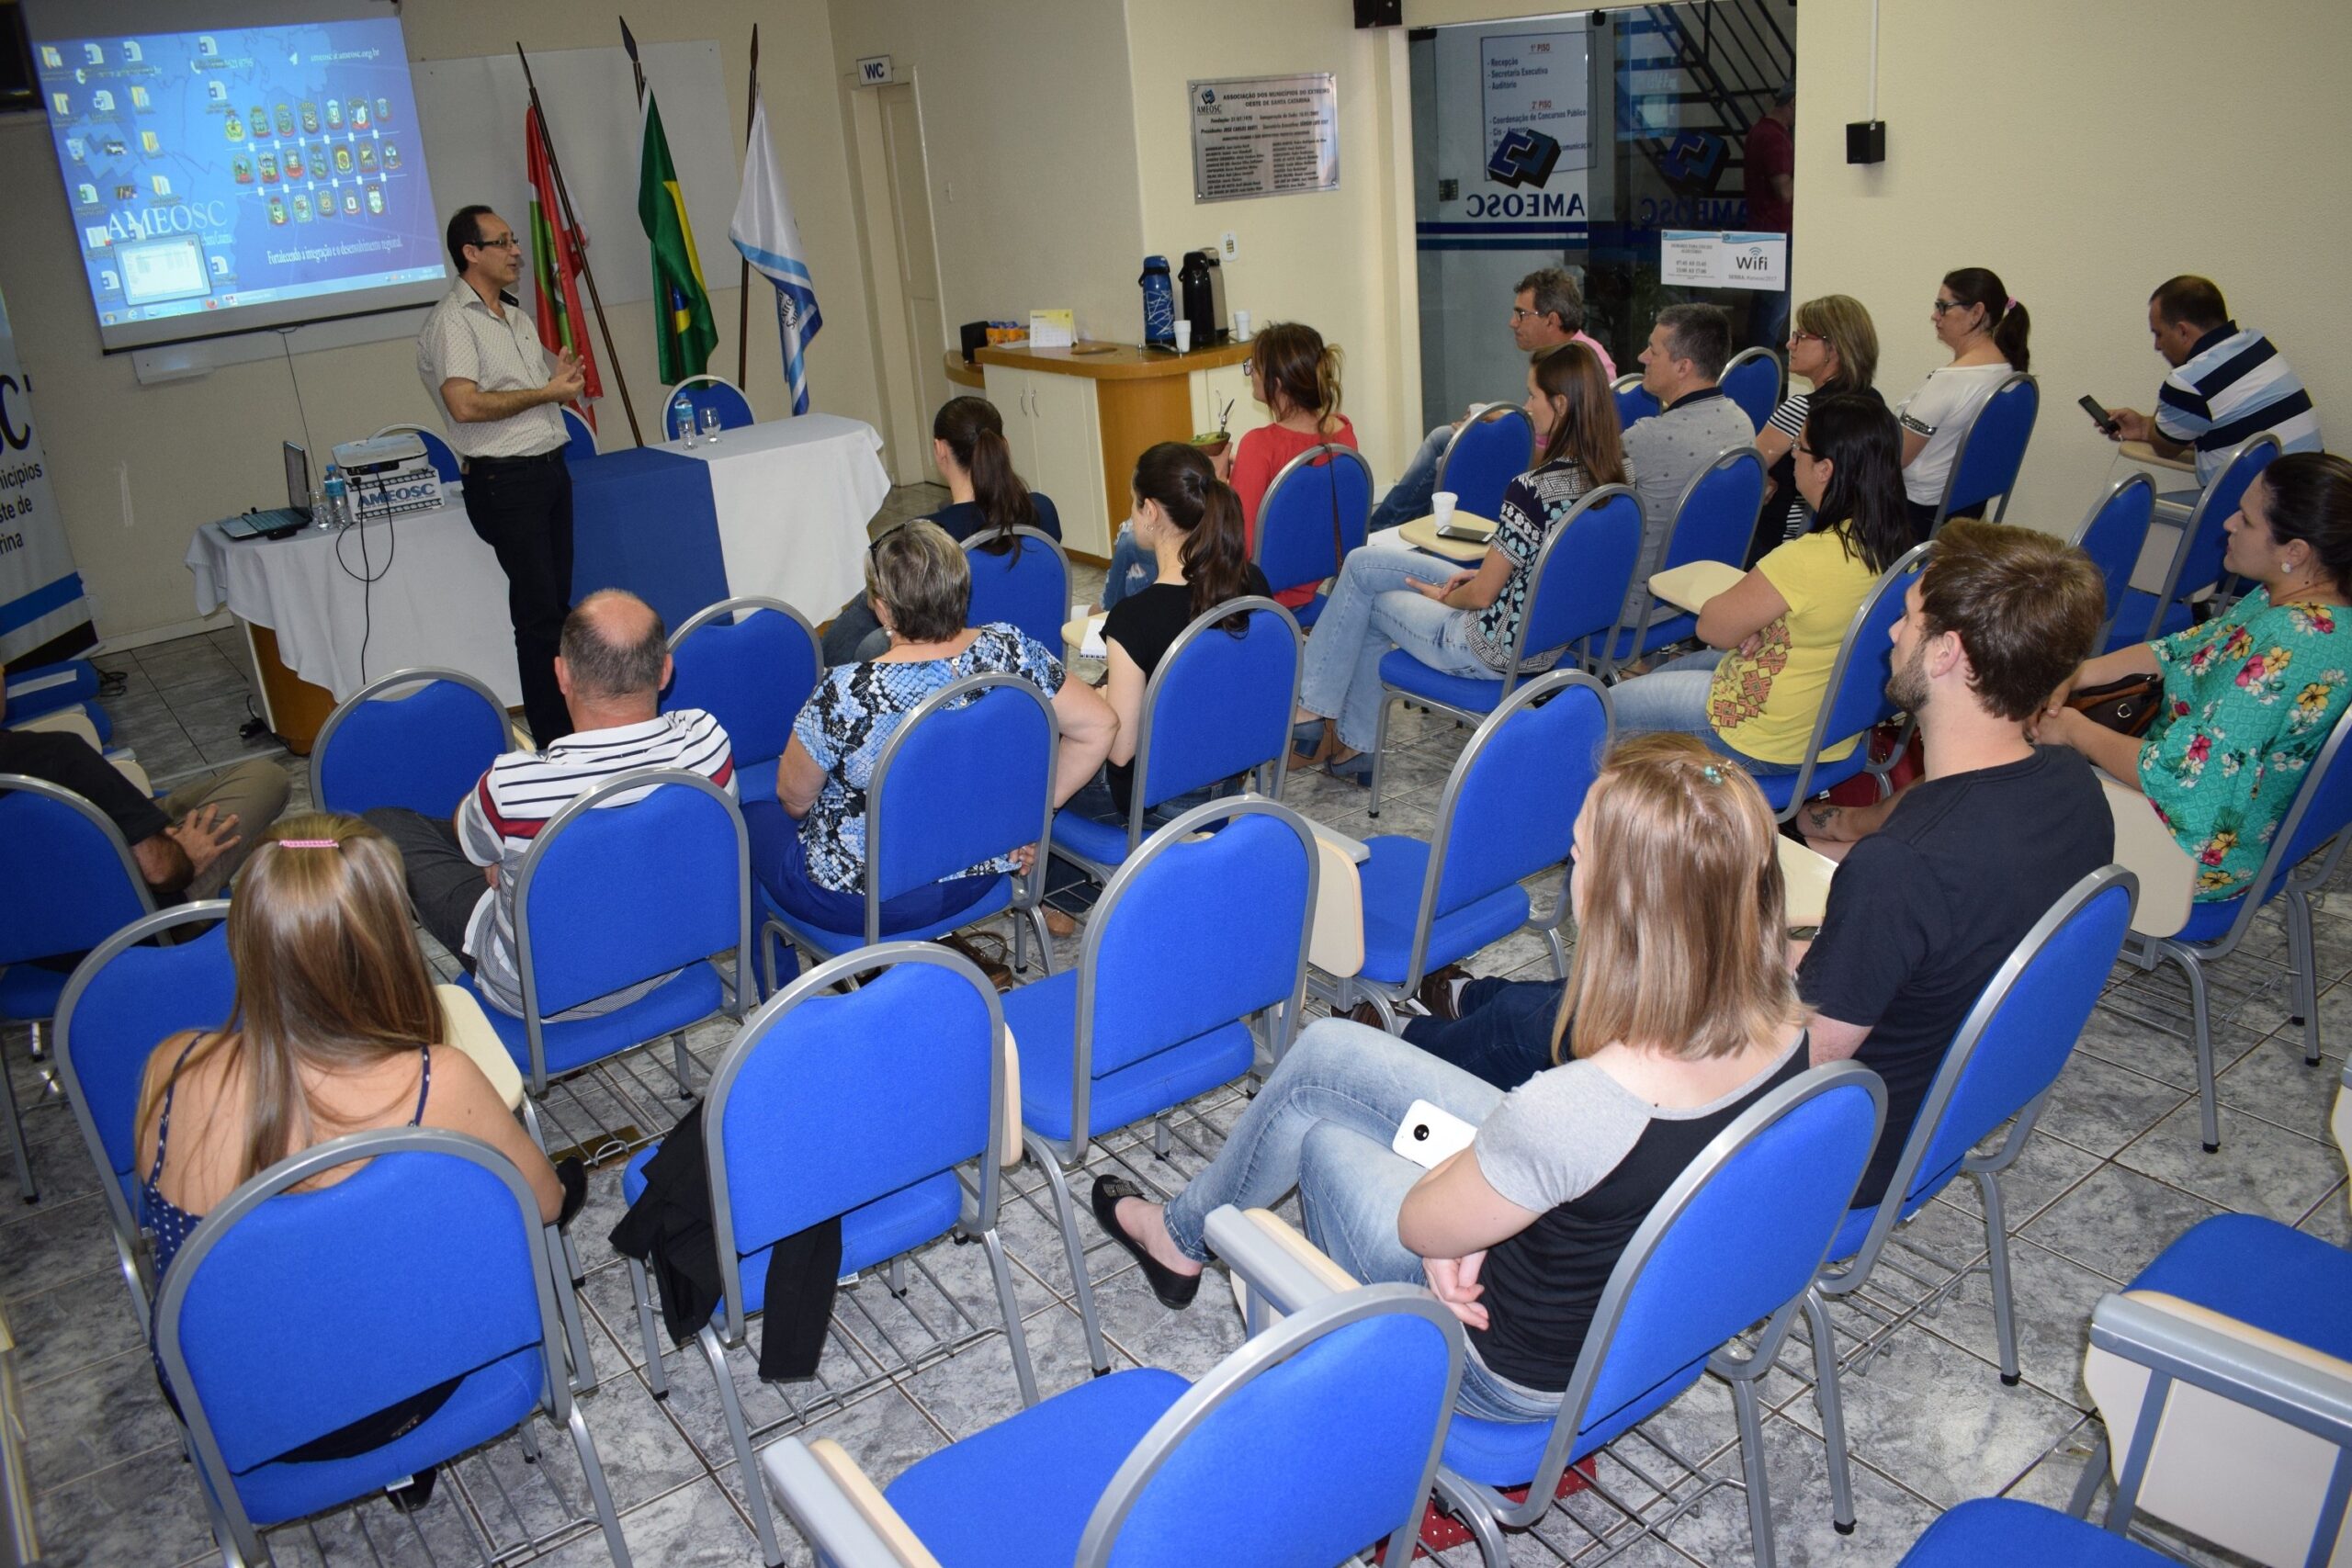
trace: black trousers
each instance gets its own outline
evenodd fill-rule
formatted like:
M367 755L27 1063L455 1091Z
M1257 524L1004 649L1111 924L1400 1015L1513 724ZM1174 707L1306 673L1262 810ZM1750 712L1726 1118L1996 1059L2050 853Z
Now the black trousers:
M421 924L470 974L475 962L464 953L464 942L472 915L487 885L483 869L471 863L461 850L451 820L430 818L405 807L379 807L364 813L364 819L385 835L401 855L407 888Z
M543 749L573 728L552 668L563 623L571 609L573 555L572 485L560 448L554 453L525 459L475 459L469 462L464 483L464 500L474 532L494 550L508 581L510 613L526 719L536 745Z

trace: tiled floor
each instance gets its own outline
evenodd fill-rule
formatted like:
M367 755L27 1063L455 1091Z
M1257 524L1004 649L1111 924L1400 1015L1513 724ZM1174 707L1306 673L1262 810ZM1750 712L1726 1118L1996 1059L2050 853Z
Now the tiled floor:
M1984 1276L1973 1275L1941 1308L1894 1331L1883 1357L1846 1382L1860 1527L1849 1538L1832 1533L1818 1421L1794 1346L1766 1383L1765 1438L1782 1560L1794 1564L1893 1562L1940 1507L1995 1492L2064 1504L2093 1429L2078 1372L2091 1306L2190 1223L2224 1208L2262 1212L2341 1244L2349 1241L2345 1169L2326 1133L2328 1111L2352 1027L2352 920L2331 908L2318 924L2326 1063L2306 1069L2287 1016L2283 936L2273 924L2218 972L2223 1148L2211 1156L2199 1149L2183 987L2172 977L2130 977L2101 1006L2005 1190L2011 1212L2024 1382L1999 1384ZM151 1373L72 1117L52 1096L28 1113L43 1201L0 1216L0 1296L20 1341L38 1521L54 1564L174 1564L212 1558L203 1506ZM639 1564L756 1563L739 1472L700 1357L665 1356L673 1397L657 1404L645 1382L626 1271L605 1237L620 1210L617 1161L592 1177L592 1206L572 1232L590 1269L585 1297L601 1386L582 1402ZM966 1303L985 1331L960 1349L819 1405L812 1430L840 1439L878 1481L1017 1406L1007 1349L978 1251L939 1242L918 1255L926 1269L902 1307L873 1279L844 1292L827 1374L837 1382L888 1333L908 1341L910 1309L943 1322L942 1286ZM506 1562L602 1562L600 1539L575 1530L544 1551L507 1551L553 1516L510 1443L461 1465L413 1529L381 1503L272 1538L280 1562L474 1562L477 1530ZM237 737L244 711L237 639L218 632L100 661L132 673L113 715L160 784L261 748ZM1114 1360L1198 1374L1241 1341L1240 1321L1219 1288L1178 1314L1160 1309L1121 1254L1081 1219ZM1064 1258L1033 1168L1022 1168L1003 1220L1027 1337L1047 1393L1082 1379L1086 1361ZM1411 715L1399 719L1401 791L1374 825L1360 790L1317 774L1293 780L1289 801L1348 832L1424 831L1464 730ZM1716 1487L1657 1538L1633 1539L1624 1562L1680 1567L1748 1561L1746 1507L1735 1489ZM1738 1474L1729 1403L1718 1384L1702 1383L1645 1427L1713 1479ZM1908 1238L1953 1264L1983 1259L1983 1232L1973 1196L1955 1187L1914 1221ZM1628 1438L1603 1461L1603 1483L1635 1499L1669 1476L1656 1449ZM1562 1551L1587 1559L1611 1515L1589 1496L1555 1509L1543 1533ZM1201 1157L1181 1142L1166 1165L1131 1134L1097 1157L1171 1188ZM756 1422L785 1422L810 1391L759 1384L749 1352L735 1352L731 1370ZM1494 945L1470 965L1481 974L1540 974L1540 945L1523 934ZM1231 1090L1206 1096L1183 1131L1209 1148L1239 1103ZM665 1064L643 1062L632 1117L669 1117ZM542 1430L548 1472L577 1502L580 1478L559 1437ZM20 1096L31 1101L41 1086L17 1030L4 1043ZM936 506L935 490L894 494L889 521ZM726 1029L708 1024L692 1041L706 1069L726 1045ZM1554 1562L1557 1554L1522 1537L1514 1562ZM809 1555L784 1523L787 1560Z

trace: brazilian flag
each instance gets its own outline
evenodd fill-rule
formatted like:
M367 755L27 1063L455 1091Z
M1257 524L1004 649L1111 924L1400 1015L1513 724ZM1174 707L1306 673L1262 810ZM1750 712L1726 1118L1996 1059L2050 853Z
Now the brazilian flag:
M670 385L704 373L718 342L718 334L689 221L655 100L650 91L645 96L639 211L642 226L651 243L659 374L662 381Z

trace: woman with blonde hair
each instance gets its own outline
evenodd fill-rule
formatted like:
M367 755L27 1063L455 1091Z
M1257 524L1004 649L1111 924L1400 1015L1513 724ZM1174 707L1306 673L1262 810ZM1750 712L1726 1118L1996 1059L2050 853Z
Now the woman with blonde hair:
M1784 952L1783 897L1772 815L1751 779L1686 736L1653 736L1619 747L1606 761L1576 822L1571 889L1579 937L1555 1032L1554 1065L1509 1093L1372 1027L1329 1019L1307 1028L1242 1114L1216 1159L1164 1205L1119 1177L1098 1179L1091 1199L1101 1226L1135 1258L1163 1304L1182 1308L1195 1293L1205 1258L1204 1220L1219 1205L1272 1206L1295 1187L1310 1239L1359 1280L1427 1283L1468 1327L1471 1350L1456 1408L1483 1418L1524 1422L1552 1419L1610 1273L1653 1206L1713 1138L1765 1093L1807 1070L1805 1031ZM1476 1129L1467 1147L1425 1170L1391 1149L1399 1122L1420 1100Z
M1758 518L1746 564L1751 567L1776 545L1803 536L1812 526L1814 514L1794 483L1795 453L1812 398L1843 392L1881 398L1873 384L1881 347L1868 309L1850 296L1830 294L1799 305L1785 346L1789 375L1808 381L1809 391L1791 390L1755 438L1768 466L1770 487Z
M1307 643L1294 736L1295 765L1324 762L1333 775L1368 785L1384 692L1379 662L1394 648L1442 673L1489 681L1504 673L1524 613L1534 561L1552 531L1594 487L1630 482L1632 474L1610 385L1592 352L1572 341L1531 355L1525 405L1536 444L1536 466L1506 487L1493 539L1477 567L1467 569L1404 546L1369 546L1351 551ZM1519 665L1521 675L1549 670L1563 649L1536 649Z

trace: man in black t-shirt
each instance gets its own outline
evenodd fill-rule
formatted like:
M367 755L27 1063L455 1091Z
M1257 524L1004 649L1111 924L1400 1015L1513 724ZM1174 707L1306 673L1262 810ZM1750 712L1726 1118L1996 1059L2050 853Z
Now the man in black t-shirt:
M2093 771L2073 751L2034 745L2028 727L2092 645L2105 613L2102 578L2083 552L2033 530L1959 520L1946 526L1896 627L1890 695L1919 721L1927 774L1892 801L1861 809L1811 806L1798 819L1815 846L1842 858L1819 932L1810 944L1791 944L1802 998L1814 1009L1809 1050L1815 1065L1852 1057L1879 1073L1888 1087L1887 1123L1855 1201L1879 1201L1951 1039L1994 972L2060 896L2112 858L2113 820ZM1404 1038L1509 1089L1547 1064L1558 985L1479 980L1463 988L1459 1020L1413 1020Z
M268 759L255 759L191 783L162 801L152 800L82 738L68 732L31 732L0 729L0 774L17 774L58 785L87 799L110 819L121 833L145 882L161 901L218 897L265 829L281 813L288 794L286 771Z

